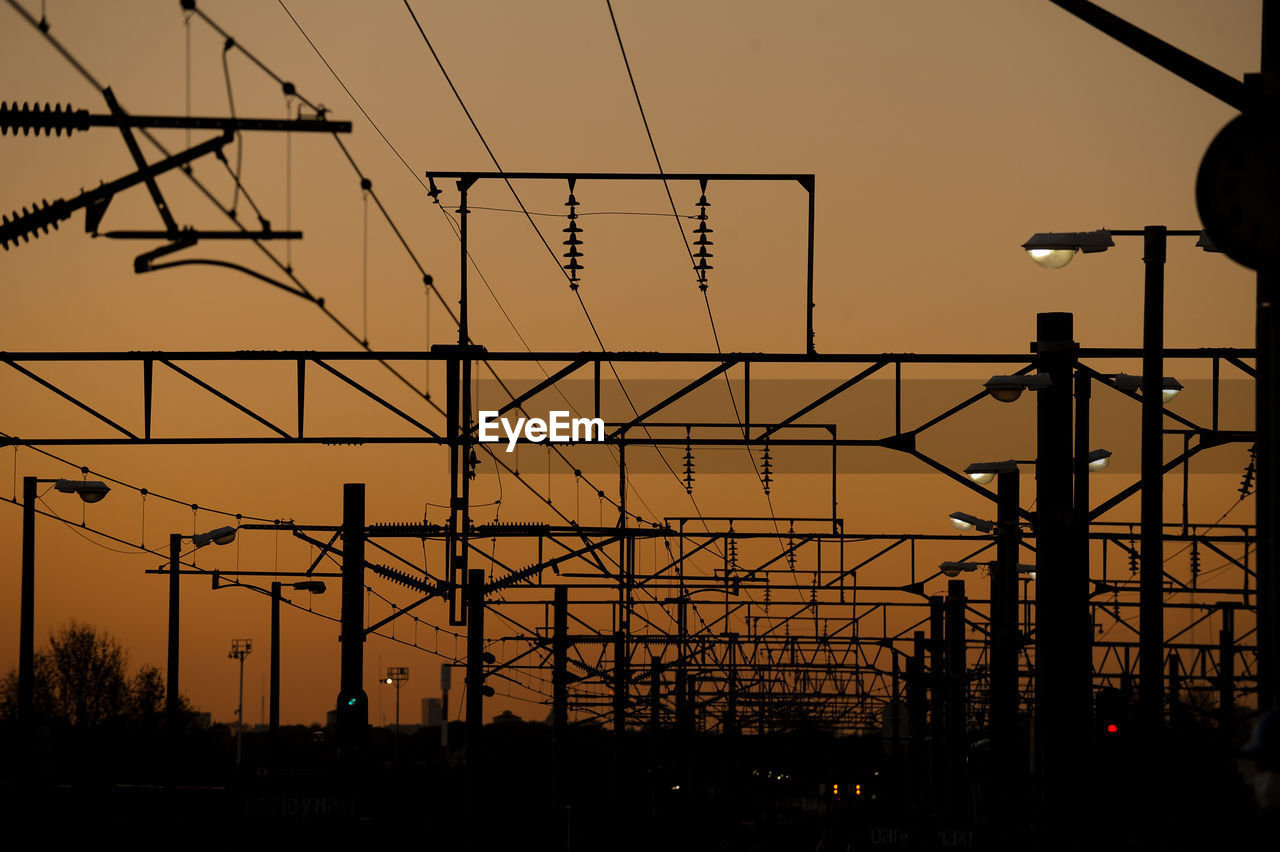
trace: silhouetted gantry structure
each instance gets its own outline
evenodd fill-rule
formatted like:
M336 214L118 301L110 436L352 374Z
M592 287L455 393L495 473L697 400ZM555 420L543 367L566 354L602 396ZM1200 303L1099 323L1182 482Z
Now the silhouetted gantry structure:
M1260 349L1167 349L1161 332L1164 239L1186 233L1153 226L1140 231L1147 248L1147 322L1143 349L1081 347L1070 314L1040 313L1030 354L819 354L814 340L814 175L804 174L430 171L428 195L440 204L439 179L457 186L460 292L457 341L418 350L382 351L347 327L278 258L279 278L218 260L155 261L203 240L300 238L258 214L260 228L204 229L179 225L155 179L223 148L245 131L350 131L267 72L314 114L289 120L131 116L104 87L109 113L0 104L0 132L60 134L106 126L120 130L137 170L90 191L23 209L0 222L3 248L37 237L81 209L93 235L164 241L135 260L138 273L192 262L230 266L315 303L365 351L0 352L4 367L94 419L80 434L30 434L1 440L11 446L310 445L435 445L447 456L448 514L437 520L369 520L363 482L345 485L340 520L239 525L241 529L288 530L318 550L308 570L278 576L271 592L277 618L285 578L298 588L328 577L341 582L341 675L335 710L340 748L358 756L369 734L363 639L401 619L465 628L467 785L483 772L484 700L504 681L546 703L559 745L572 721L608 723L622 742L628 729L734 736L812 731L879 735L918 779L931 778L933 810L955 817L975 766L983 767L988 791L1013 795L1033 766L1051 834L1078 795L1072 787L1100 740L1129 724L1131 697L1139 694L1137 725L1151 743L1171 715L1198 712L1230 732L1241 704L1270 705L1275 691L1271 502L1258 509L1259 526L1191 518L1191 464L1238 444L1256 448L1258 481L1274 488L1273 317L1259 312ZM703 299L714 271L710 184L767 181L802 187L807 205L803 345L798 352L491 352L471 338L468 313L470 193L483 181L564 181L568 190L562 253L540 236L573 294L587 277L588 232L580 222L583 186L600 180L698 184L692 243L668 194ZM933 475L994 508L993 519L957 511L954 534L869 531L847 506L867 497L858 476L873 471ZM1095 452L1095 395L1107 403L1141 407L1142 476L1098 500L1089 475L1110 454ZM560 408L602 423L599 439L548 443L545 434L511 436L513 452L482 437L479 397L493 416L539 417ZM92 364L140 383L141 406L90 404L45 367ZM1036 457L965 463L948 428L980 413L986 436L1024 430ZM472 482L491 471L519 483L536 507L516 521L478 522ZM1245 107L1243 85L1124 29L1132 44L1233 105ZM145 185L164 226L160 229L99 230L114 195ZM1166 408L1164 364L1208 362L1201 415ZM200 433L162 429L175 385L223 404L232 416L202 423ZM166 573L170 584L170 697L176 702L181 576L211 574L184 560L175 535ZM999 372L983 385L949 382L922 404L902 371L959 366ZM219 135L148 163L133 134L160 127L220 131ZM572 483L573 503L533 484L520 459L544 460ZM683 489L678 509L636 510L639 478ZM1227 405L1232 382L1257 386L1258 430ZM1014 402L1025 390L1035 397L1035 416L1020 423L989 401ZM1182 518L1164 519L1163 482L1181 476ZM408 379L401 366L446 377L443 401ZM711 515L689 500L706 487L736 510ZM771 498L807 476L796 510L775 511ZM367 618L364 591L385 585L386 617ZM545 378L517 383L502 374L521 365L536 366ZM1142 494L1140 522L1117 517L1127 499ZM620 373L656 367L668 378L646 383ZM1141 379L1102 367L1117 361L1142 363ZM325 413L339 406L357 427L332 428ZM213 571L213 585L264 571ZM273 640L273 725L277 723L278 657ZM403 539L420 544L421 562L395 550ZM271 407L247 402L274 381ZM595 524L580 505L583 489L599 508ZM1091 3L1059 2L1083 17L1098 12ZM373 186L343 147L365 194ZM1023 474L1034 474L1034 500L1023 498ZM1240 499L1251 494L1254 462L1249 461ZM29 657L31 625L24 616L23 655ZM1260 272L1260 307L1272 285Z
M385 583L397 607L387 618L365 625L362 603L349 614L364 634L435 604L448 622L469 628L468 681L507 679L546 697L557 721L596 715L616 726L679 726L706 731L776 731L810 727L874 733L901 719L900 737L926 735L960 701L953 735L980 741L999 717L1000 664L1006 665L1006 718L1027 718L1047 674L1035 666L1043 636L1045 571L1072 572L1080 610L1071 616L1096 627L1078 643L1092 663L1091 683L1128 689L1138 676L1136 532L1114 509L1140 489L1139 480L1088 504L1088 524L1044 514L1049 497L1041 486L1033 510L1017 498L1017 468L1002 471L995 491L934 456L956 452L942 432L948 423L982 407L996 418L1015 409L990 404L993 389L975 384L968 396L942 400L938 412L911 421L913 386L902 379L903 365L975 364L1024 378L1040 363L1036 355L784 355L749 353L512 353L446 346L428 352L0 353L4 365L97 418L97 434L7 439L24 446L222 444L431 444L449 448L455 498L447 521L242 525L246 528L289 529L341 563L343 584ZM1185 550L1168 558L1164 593L1169 611L1186 611L1188 626L1163 640L1168 690L1173 696L1208 695L1229 710L1254 688L1252 525L1199 523L1189 518L1165 525L1163 540ZM517 478L520 453L553 451L525 438L508 462L504 444L481 443L460 389L481 359L496 367L536 360L549 377L498 397L486 386L484 403L497 411L537 414L562 389L577 409L605 420L604 444L553 444L576 491L609 464L611 519L591 524L547 496L544 517L508 523L477 523L469 498L473 472L500 466ZM633 510L634 476L668 475L658 454L762 453L769 448L774 484L796 474L827 480L826 512L810 515L673 515L646 519ZM891 453L919 472L944 477L997 508L996 519L970 534L861 532L840 506L866 496L846 485L860 453ZM1206 452L1253 440L1252 432L1221 421L1228 379L1203 382L1211 397L1207 423L1167 410L1165 431L1185 447L1163 464L1175 476ZM45 364L103 363L142 380L143 411L101 410L41 374ZM362 365L379 361L440 363L451 376L443 426L426 403L358 381ZM158 367L245 417L209 423L203 434L170 434L153 428L177 386L152 380ZM347 564L351 537L426 541L439 569L408 562ZM700 377L631 389L638 414L624 414L616 383L604 377L609 364L659 364ZM213 364L241 366L245 382L267 375L288 377L271 397L295 402L290 411L253 407L239 388L202 379ZM1074 349L1068 397L1076 377L1132 405L1141 395L1088 362L1138 356L1129 349ZM771 380L750 378L766 365L773 370L842 372L781 412ZM313 408L335 404L379 418L380 435L318 429ZM1170 361L1206 360L1248 378L1250 350L1167 350ZM1088 444L1086 396L1076 387L1077 409L1065 422L1068 466ZM840 404L865 391L888 404L879 417L844 423ZM741 420L727 423L717 404L691 404L728 387L741 403ZM1066 559L1050 563L1041 540L1056 517ZM1197 580L1201 553L1223 562L1211 584ZM478 721L485 690L468 689L470 718ZM499 614L482 634L472 628L481 609ZM1209 641L1193 641L1196 625L1225 632ZM953 556L943 564L916 555L924 547ZM1087 492L1087 474L1067 479L1068 492ZM575 457L593 453L590 473L573 466ZM714 475L702 471L697 488L714 488ZM953 578L988 572L991 584ZM318 558L308 576L323 576ZM343 682L358 689L358 672Z

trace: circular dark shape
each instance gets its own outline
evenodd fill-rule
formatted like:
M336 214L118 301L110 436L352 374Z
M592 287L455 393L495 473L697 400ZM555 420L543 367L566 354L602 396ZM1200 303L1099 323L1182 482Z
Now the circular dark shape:
M1252 269L1280 267L1280 133L1272 122L1242 114L1229 122L1211 142L1201 162L1196 183L1197 208L1206 233L1218 249L1236 261Z

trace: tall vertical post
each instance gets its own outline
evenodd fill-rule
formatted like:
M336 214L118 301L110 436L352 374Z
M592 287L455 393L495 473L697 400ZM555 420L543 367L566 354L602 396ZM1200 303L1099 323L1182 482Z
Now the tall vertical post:
M460 193L460 203L457 211L459 215L460 263L460 280L459 328L458 347L466 347L469 343L468 300L468 228L469 210L467 206L468 189L473 181L469 178L462 178L457 181L457 187Z
M166 692L166 712L167 724L172 732L179 730L181 722L179 680L180 644L180 556L182 535L174 533L169 536L169 578Z
M918 810L924 798L923 780L927 777L923 745L926 713L925 655L926 641L924 631L918 630L913 633L912 654L908 661L907 676L907 701L910 739L909 756L912 782L911 787L913 806Z
M443 760L448 761L449 740L448 736L450 719L449 714L449 694L451 690L452 670L450 663L441 663L441 674L441 755Z
M661 691L662 685L661 658L657 656L652 656L650 664L649 715L649 725L651 730L655 732L660 728L661 720Z
M1001 786L1015 777L1016 765L1014 757L1017 737L1019 628L1018 623L1018 560L1021 534L1019 529L1020 475L1016 470L997 473L997 559L992 567L990 582L990 610L991 634L990 657L990 713L992 750L994 761L993 776Z
M238 657L239 669L238 686L237 726L236 747L236 771L240 770L242 762L243 722L243 700L244 692L243 688L245 655L241 653Z
M1075 368L1074 381L1075 410L1074 415L1075 433L1074 437L1073 476L1074 497L1069 529L1073 544L1074 575L1080 578L1088 595L1091 569L1089 532L1091 523L1090 513L1089 462L1090 444L1090 412L1092 377L1079 363L1078 358L1073 358ZM1078 624L1082 632L1079 639L1087 668L1086 676L1088 680L1087 692L1091 703L1092 693L1094 627L1091 615L1084 613ZM1087 610L1087 596L1083 605Z
M890 651L891 667L890 727L888 731L892 745L891 751L895 758L900 757L902 746L902 740L904 732L901 727L901 692L900 688L901 676L898 654L890 641L887 646Z
M25 476L23 481L22 549L19 660L18 707L19 720L25 728L33 721L34 669L34 642L35 504L37 493L37 477Z
M1276 490L1280 485L1280 411L1280 394L1276 393L1277 369L1276 347L1280 339L1280 312L1275 311L1276 269L1263 269L1257 271L1256 292L1255 463L1256 475L1256 531L1258 708L1262 711L1280 707L1280 633L1276 630L1280 615L1280 578L1277 574L1275 539L1277 502ZM1280 72L1280 9L1274 0L1263 3L1260 71L1265 79Z
M445 537L448 578L453 585L449 594L451 625L466 624L466 606L464 601L469 574L468 563L470 533L470 484L474 471L471 448L474 444L472 433L472 394L471 377L472 355L483 352L483 347L469 346L464 347L434 346L433 351L448 353L446 359L445 437L449 447L450 513Z
M724 721L724 733L731 736L738 733L738 667L737 663L739 638L737 633L728 633L726 637L728 641L727 656L727 690L726 707Z
M947 728L945 723L946 687L945 599L936 595L929 598L930 610L930 635L929 639L930 665L930 714L931 758L930 765L931 802L935 811L945 808L949 780L946 776L947 758Z
M949 811L953 817L961 799L957 791L965 787L963 774L968 741L966 728L967 710L967 661L965 635L965 612L967 604L964 580L948 580L948 592L946 600L947 720L947 767Z
M450 623L454 625L465 624L465 603L454 589L461 588L465 583L466 551L460 545L461 480L464 476L461 472L460 411L460 362L456 357L446 358L446 437L449 449L450 512L446 536L446 565L450 584Z
M815 334L813 324L814 294L814 246L815 224L815 180L812 176L802 181L808 193L808 217L807 262L806 312L806 354L816 354Z
M1229 739L1233 734L1234 712L1234 688L1235 684L1234 671L1234 608L1230 606L1222 606L1222 627L1219 633L1219 671L1218 686L1219 724L1224 736Z
M280 618L281 582L271 582L271 633L270 642L269 729L272 745L277 745L280 721Z
M1280 337L1280 312L1275 309L1275 274L1268 270L1259 270L1257 276L1255 411L1256 538L1258 709L1263 711L1280 707L1280 632L1277 628L1280 617L1280 578L1277 567L1275 534L1278 524L1276 515L1280 502L1276 497L1280 484L1280 396L1274 387L1278 372L1276 350Z
M393 765L398 765L399 761L398 757L400 734L400 689L403 682L399 680L394 680L395 698L395 732L393 740Z
M365 485L361 483L345 483L343 491L341 629L340 690L336 715L336 737L340 747L356 751L364 744L368 726L368 698L363 686L365 526Z
M553 730L558 740L562 737L567 729L568 699L568 639L567 635L568 613L568 586L558 585L554 587L553 620L553 669L552 673L553 687L553 701L552 706Z
M1167 232L1164 226L1149 226L1144 229L1144 262L1145 266L1143 364L1141 416L1141 563L1139 589L1139 715L1144 736L1155 736L1162 726L1164 713L1163 608L1163 497L1162 481L1163 447L1163 298Z
M685 522L682 518L680 522L679 550L677 563L678 587L676 627L677 631L677 653L675 679L676 699L676 716L677 728L682 732L692 730L692 710L689 698L689 683L686 638L688 598L685 583L684 558L684 541L683 530Z
M613 643L614 680L613 709L613 726L616 737L620 742L625 732L630 677L626 633L620 629L614 632Z
M1037 547L1036 665L1036 768L1042 782L1040 789L1052 830L1067 830L1066 818L1077 789L1073 782L1079 767L1080 751L1088 730L1091 686L1089 648L1082 642L1089 617L1087 576L1076 563L1071 533L1073 506L1072 469L1072 368L1075 357L1071 313L1042 313L1037 316L1036 365L1038 373L1050 378L1050 385L1037 393L1036 525Z
M467 777L473 779L468 786L474 790L475 770L482 760L483 705L484 691L484 616L485 612L484 591L484 569L471 569L468 573L468 580L466 589L467 631L466 743L468 766Z

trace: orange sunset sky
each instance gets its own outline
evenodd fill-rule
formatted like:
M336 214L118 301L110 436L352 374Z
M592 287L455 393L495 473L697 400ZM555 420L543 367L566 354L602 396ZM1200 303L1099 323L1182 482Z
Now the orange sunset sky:
M816 174L815 329L818 352L1027 353L1038 311L1071 311L1082 346L1141 345L1142 243L1132 237L1053 274L1031 264L1018 246L1035 231L1198 226L1193 183L1204 148L1235 111L1041 0L768 3L614 0L613 9L665 171ZM392 153L278 4L200 0L200 9L302 95L355 126L342 140L447 303L458 301L458 240L414 176L429 170L492 170L493 164L402 4L288 0L284 4L410 168ZM411 6L503 170L656 171L605 0L415 2ZM0 254L0 351L357 349L315 305L231 270L194 266L134 275L132 258L157 243L90 238L78 212L58 230ZM172 505L121 487L83 513L87 525L159 552L172 532L204 531L228 521L200 507L303 523L340 523L342 482L367 482L369 522L445 519L448 453L435 447L229 447L50 447L61 459L181 502ZM366 209L358 177L330 135L256 133L244 135L242 182L274 227L305 232L287 251L296 276L376 350L412 350L456 340L456 329L371 201ZM133 114L185 114L204 115L228 114L228 81L237 116L284 118L289 107L279 86L238 51L225 54L223 37L173 3L48 0L50 33ZM722 350L803 353L806 195L797 184L711 184L706 191L717 244L708 294ZM716 351L705 305L670 216L585 216L581 297L609 350ZM42 517L38 527L37 647L72 617L111 632L139 663L164 667L167 588L158 557ZM471 219L472 282L472 339L495 351L598 349L581 307L522 215L478 208ZM255 640L246 668L246 722L264 721L269 606L265 596L184 578L183 692L218 721L235 713L235 664L225 657L232 638ZM1166 279L1167 347L1253 346L1254 275L1231 261L1171 238ZM0 205L6 212L75 193L134 169L117 130L97 128L69 137L0 137ZM1105 7L1236 77L1258 69L1259 0L1105 0ZM839 486L847 530L948 533L947 511L983 509L964 489L921 467L902 473L842 473ZM0 5L0 100L62 103L104 114L104 98L9 5ZM395 629L395 639L370 637L365 653L372 722L391 721L392 696L373 679L389 665L410 666L401 714L417 722L419 699L439 692L439 663L460 654L438 601ZM292 609L285 612L283 722L321 722L337 695L337 623ZM6 367L0 374L0 431L21 437L101 434L91 419ZM41 365L40 373L141 428L137 367ZM199 552L200 568L302 571L314 552L286 534L246 531L233 546ZM157 385L156 429L173 436L252 425L167 378ZM20 508L0 502L0 668L17 666ZM289 376L254 366L218 365L201 376L292 424ZM549 520L545 507L483 462L473 492L477 520ZM1232 503L1246 451L1234 445L1195 475L1194 516L1211 522ZM660 183L622 186L582 181L579 212L671 212ZM703 474L696 496L703 514L767 514L753 476ZM600 521L598 501L543 455L529 479L584 523ZM0 497L19 497L21 476L79 476L76 468L27 448L0 450ZM648 518L694 514L683 488L664 472L639 475L631 482ZM178 173L159 181L180 224L222 229L227 220ZM804 473L779 481L772 507L779 516L822 512L830 483ZM161 228L145 190L136 186L113 199L102 229ZM377 433L383 423L360 421L334 386L315 384L314 422ZM533 688L504 683L486 709L542 719L548 711ZM205 243L178 256L224 259L279 274L254 246ZM992 454L1034 456L1030 401L1006 436L988 436ZM529 211L563 214L567 187L560 182L516 184ZM1095 433L1136 451L1137 409L1094 422ZM226 170L207 157L194 170L225 205L233 194ZM983 380L993 370L975 365L903 373L906 378ZM624 379L697 377L705 367L619 368ZM471 195L475 207L514 208L501 182L483 183ZM398 550L439 577L442 545L424 551L416 543ZM840 370L795 367L764 372L770 379L831 379ZM40 506L80 523L77 498L50 492ZM410 406L402 388L372 367L351 372ZM1135 455L1093 489L1107 496L1135 476ZM293 603L337 616L336 582L323 598L292 594ZM671 185L680 215L696 213L697 184ZM443 371L400 365L443 397ZM555 247L565 220L534 217ZM186 147L184 130L156 132L171 150ZM1182 380L1208 378L1203 363L1177 366ZM1136 498L1108 517L1137 522ZM960 558L966 551L937 545L927 558ZM515 382L538 374L526 364L503 373ZM441 182L443 207L457 207L457 189ZM400 606L409 599L384 583L373 587ZM1023 478L1024 506L1035 496L1030 474ZM1251 522L1251 500L1230 519ZM1170 478L1169 516L1181 503ZM1232 427L1252 428L1247 407ZM371 619L389 611L375 595ZM418 400L417 415L442 422Z

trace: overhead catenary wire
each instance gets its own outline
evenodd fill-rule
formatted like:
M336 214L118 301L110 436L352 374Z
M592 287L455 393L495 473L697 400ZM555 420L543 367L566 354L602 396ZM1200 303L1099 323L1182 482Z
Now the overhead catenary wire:
M638 110L640 114L646 135L670 205L672 217L678 220L679 216L665 173L629 61L618 24L610 0L606 0L606 5ZM699 288L703 297L717 354L722 351L712 309L709 300L707 283L701 275L686 233L677 221L678 230L695 275L699 280ZM781 537L771 496L757 464L751 448L747 446L746 451L763 489L776 532ZM742 420L731 383L726 372L724 379L736 420L741 428ZM743 436L747 438L747 430L743 426ZM705 180L702 185L705 191Z
M25 448L76 469L86 476L91 475L113 484L123 487L143 495L186 507L192 507L228 518L251 520L266 523L276 522L280 519L262 517L207 507L194 502L173 497L119 479L93 468L76 463L38 446L25 446ZM0 432L0 437L11 439L15 437L4 432Z
M253 240L254 245L282 272L296 285L297 291L259 274L259 278L291 291L313 303L345 334L368 351L375 351L362 341L360 337L324 304L324 299L316 296L296 277L289 263L280 261L260 240ZM292 84L285 81L268 68L251 52L237 42L191 2L183 9L197 15L220 35L275 81L288 93L314 111L320 112L320 108L296 91ZM5 0L25 19L42 32L45 39L92 85L101 93L106 88L45 29L39 27L37 23L16 0ZM242 231L248 230L228 208L196 177L191 169L180 170L203 196ZM137 132L165 156L171 156L171 152L146 128L137 128ZM409 379L385 361L379 362L408 387L421 394ZM428 398L426 402L443 415L443 411ZM165 264L164 269L179 264ZM238 267L223 263L232 268Z
M404 5L446 81L489 156L497 172L501 174L505 184L561 274L570 285L575 296L601 351L607 351L595 322L588 309L580 291L571 280L569 274L561 265L559 259L534 221L526 206L502 168L491 147L476 123L415 13L407 0L403 0ZM623 395L634 414L638 416L639 412L620 377L614 364L610 362L609 367ZM659 457L674 479L679 483L680 477L663 454L659 451ZM700 516L701 514L695 499L689 494L689 499ZM651 437L648 427L642 425L645 434Z
M424 190L430 191L419 175L409 165L399 151L356 97L299 22L282 0L278 0L283 10L329 72L383 141ZM346 146L335 133L334 138L340 149L381 211L390 226L431 289L444 306L456 327L459 318L431 281L401 232L383 206L381 201L372 189L371 182L360 169ZM479 277L510 327L527 351L533 351L497 296L489 282L472 255L468 252L468 261ZM456 237L460 239L460 230L457 222L444 206L440 204L439 209L453 231ZM483 447L484 451L493 459L500 469L504 469L520 480L519 473L499 460L490 448ZM506 392L511 393L488 361L482 361L486 368L503 387ZM557 447L556 452L567 465L569 461ZM653 511L646 506L646 510L653 516ZM536 496L537 490L530 488ZM271 75L276 79L281 79L276 75ZM616 507L618 504L610 499Z
M245 273L311 301L352 340L368 351L375 351L339 318L297 278L289 263L280 261L261 241L253 240L258 249L297 286L297 290L238 264L222 261L196 259L172 262L154 267L163 268L194 264L225 266ZM295 88L269 69L255 56L192 4L192 9L220 35L301 102L318 112L320 108L298 93ZM190 170L183 170L184 174L211 203L243 231L247 230L232 213ZM102 92L104 87L45 30L43 36L93 85ZM371 196L419 270L426 276L420 263L376 194L370 190ZM419 391L406 376L383 359L378 362L408 387L424 397L425 401L441 415L445 412L423 392ZM341 140L335 136L338 146L363 182L367 180ZM171 153L145 128L138 128L144 137L167 157ZM8 0L29 22L35 23L14 0ZM507 468L509 472L523 482L517 471ZM436 291L452 317L453 312ZM532 491L537 492L527 483L523 483Z
M135 552L161 558L168 564L169 554L165 551L149 548L83 523L78 523L62 517L41 499L44 509L34 509L38 514L60 522L87 541L112 552L128 555ZM372 630L372 635L418 649L455 664L462 664L462 659L456 656L452 657L418 643L416 637L412 643L386 633ZM226 575L219 575L224 587L240 587L270 596L270 591L252 584L242 582ZM287 598L281 597L281 602L299 610L335 623L341 622L338 618L310 608L297 605ZM95 536L123 545L131 550L108 547L85 536L82 531L91 533ZM189 562L182 562L187 568L208 574L218 573ZM436 626L437 632L442 631L456 639L461 638L461 634ZM20 507L21 501L0 495L0 500ZM539 695L538 690L513 680L513 682ZM367 586L366 589L385 601L383 597ZM419 617L409 614L415 623L420 621ZM396 608L394 604L386 601L392 608ZM183 555L189 556L194 549Z

